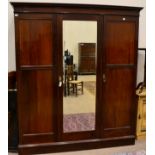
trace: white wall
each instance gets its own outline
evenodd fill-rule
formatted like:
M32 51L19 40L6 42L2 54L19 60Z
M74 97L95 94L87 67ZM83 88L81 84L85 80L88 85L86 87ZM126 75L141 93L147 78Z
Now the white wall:
M145 0L108 0L71 0L11 0L9 1L20 2L37 2L58 3L73 3L90 4L94 4L111 5L129 6L144 7L140 14L140 18L139 23L140 21L139 28L139 47L141 48L145 48L146 46L146 8L146 4ZM14 37L14 32L13 15L13 10L9 3L9 8L8 12L9 18L8 16L9 22L8 21L9 37L9 45L8 50L9 48L8 59L8 63L9 61L8 68L9 66L8 71L15 70L15 49L14 42L15 44ZM138 74L137 78L137 82L140 82L143 78L144 77L140 74ZM142 72L140 69L138 73ZM140 62L142 62L141 59ZM140 67L139 67L137 68L142 68Z
M14 20L13 9L11 5L9 3L8 10L8 71L16 70L14 69L16 68L15 65L16 67L15 62L15 38L14 31L15 33L14 28Z
M144 72L145 58L145 52L143 50L139 50L138 55L138 60L137 73L137 85L140 81L141 83L144 79Z

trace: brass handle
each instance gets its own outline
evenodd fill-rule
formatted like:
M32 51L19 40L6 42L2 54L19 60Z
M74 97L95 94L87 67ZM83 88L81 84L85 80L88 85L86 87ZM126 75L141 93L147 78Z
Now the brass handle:
M103 81L105 84L106 80L106 76L107 75L103 74Z

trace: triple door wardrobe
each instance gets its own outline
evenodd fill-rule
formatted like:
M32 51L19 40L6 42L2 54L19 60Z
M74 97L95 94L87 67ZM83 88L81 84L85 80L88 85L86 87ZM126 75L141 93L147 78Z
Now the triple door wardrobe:
M97 5L42 3L27 3L11 2L14 9L15 27L16 60L17 76L17 87L18 109L19 139L19 155L37 154L53 152L70 151L76 150L93 149L107 147L127 145L135 143L136 120L136 114L137 108L135 92L136 84L137 62L138 35L139 19L139 13L142 8L136 7L113 6ZM72 45L71 33L69 34L64 32L64 23L70 22L69 30L72 29L74 21L78 22L79 27L83 24L77 37L82 36L86 31L88 32L86 36L92 43L93 37L91 36L95 36L96 50L95 82L89 81L89 84L95 83L95 88L94 96L85 89L83 94L78 94L77 97L71 96L64 97L63 94L63 72L64 67L63 60L63 51L65 51L65 46L68 42L67 39L69 38ZM80 130L69 132L64 132L64 113L66 112L65 116L73 116L72 110L76 110L80 104L82 106L89 103L86 102L80 103L82 96L90 94L93 97L95 110L93 112L95 121L93 129L87 130ZM70 104L77 108L70 108L67 112L65 101L71 98L79 101L75 103L70 102ZM79 108L80 112L77 115L84 118L81 111L85 108ZM89 32L89 26L92 33L92 27L95 27L94 35ZM85 88L84 76L81 75L77 78L83 78ZM86 106L85 111L92 106ZM84 42L82 39L77 42ZM73 32L78 29L76 24L76 28ZM90 110L88 114L90 117ZM87 100L90 98L87 96Z

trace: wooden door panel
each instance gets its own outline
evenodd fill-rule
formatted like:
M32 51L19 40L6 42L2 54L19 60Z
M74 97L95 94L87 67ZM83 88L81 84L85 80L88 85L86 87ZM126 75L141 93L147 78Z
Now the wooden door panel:
M49 70L44 70L36 71L32 70L28 71L29 70L25 71L21 71L20 76L21 77L19 83L20 87L19 88L19 94L20 98L19 103L19 107L20 111L19 112L21 120L21 128L23 136L30 136L28 137L35 135L35 138L38 134L38 136L43 135L51 135L50 137L55 134L55 106L55 102L54 98L55 94L54 95L55 89L55 85L56 83L54 78L53 71ZM52 137L51 140L49 141L52 141ZM24 137L23 140L24 142Z
M106 132L104 133L106 137L110 132L112 132L111 135L114 131L113 137L115 134L115 136L119 134L121 135L125 133L128 135L131 127L131 118L132 110L134 102L133 90L134 84L134 70L131 68L109 68L108 70L107 68L106 74L107 78L105 86L105 92L106 100L104 106L103 114L104 118L104 129Z
M57 89L56 85L57 81L57 58L55 53L54 26L54 21L55 19L53 15L41 14L18 14L18 16L16 19L16 49L18 76L17 80L18 88L18 101L19 125L19 131L20 129L19 140L20 144L33 143L42 143L51 142L56 140L57 124L55 111L56 113Z
M105 27L105 44L106 60L107 64L135 64L135 56L136 58L135 49L137 44L136 43L137 36L136 31L136 24L135 19L137 19L132 17L114 16L110 16L105 18L106 22Z
M137 49L137 41L138 35L137 31L138 17L122 16L118 16L108 15L104 17L104 50L105 54L103 59L105 63L103 74L106 76L106 81L103 86L104 90L103 94L105 97L105 101L103 107L103 126L104 130L103 133L103 137L115 137L133 135L135 130L136 111L135 94L136 79L136 75Z
M53 54L52 56L53 50L53 24L52 20L46 19L47 20L37 19L21 19L19 22L19 36L20 48L19 52L20 60L19 58L20 65L51 65L53 61Z

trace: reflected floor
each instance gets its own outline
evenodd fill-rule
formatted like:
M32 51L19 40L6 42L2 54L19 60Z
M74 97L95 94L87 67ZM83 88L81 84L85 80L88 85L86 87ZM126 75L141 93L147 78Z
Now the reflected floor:
M63 98L63 114L69 114L86 113L95 113L95 88L93 90L93 87L95 87L95 80L96 76L94 75L89 75L87 76L80 76L79 75L78 80L82 80L84 83L84 92L82 95L80 91L78 94L78 96L76 96L72 94Z
M66 96L68 97L64 97L63 104L64 105L63 108L63 114L70 114L83 113L87 113L94 112L95 114L95 96L90 92L84 87L84 93L82 94L78 94L78 96L72 95Z
M63 131L66 132L84 131L88 131L96 129L95 128L95 113L82 113L80 114L70 114L64 115L63 120L64 124L63 122Z
M95 96L96 88L95 90L96 84L95 80L96 76L94 75L90 75L86 76L80 76L79 75L78 80L82 80L84 83L84 92L82 95L80 91L76 97L74 94L70 94L69 96L64 97L63 102L63 115L64 113L63 122L64 122L63 124L64 132L86 131L94 130L95 126Z

